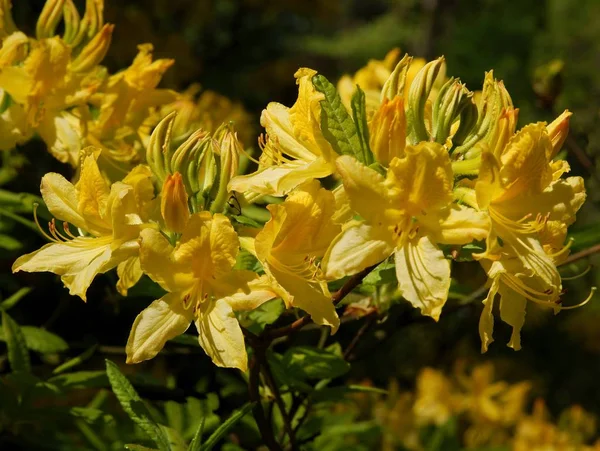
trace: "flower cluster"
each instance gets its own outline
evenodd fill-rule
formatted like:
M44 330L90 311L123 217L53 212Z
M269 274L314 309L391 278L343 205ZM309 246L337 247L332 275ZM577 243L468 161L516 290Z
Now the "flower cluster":
M130 66L113 75L101 64L110 46L114 25L103 23L104 0L87 0L84 16L80 16L73 0L47 0L37 22L35 37L30 37L19 31L12 18L10 0L0 1L0 111L1 125L0 150L9 150L29 140L35 133L44 141L52 155L60 161L78 168L81 149L91 145L101 150L97 162L115 179L120 179L134 166L142 161L149 134L164 115L172 111L181 111L181 116L176 126L178 136L183 140L200 126L212 132L225 120L237 120L245 135L249 134L250 125L247 115L240 106L213 92L205 91L198 96L199 86L194 86L182 93L157 87L163 75L175 62L171 59L152 60L152 44L139 45L137 55Z
M95 275L117 268L119 291L123 296L145 273L166 292L135 318L127 346L129 363L153 358L169 339L185 332L191 322L196 323L201 346L217 365L247 369L244 337L235 312L251 310L274 298L282 299L286 307L304 310L316 324L329 326L334 333L341 324L330 291L330 284L383 263L394 267L400 295L424 314L438 320L449 295L452 258L468 248L489 276L489 290L479 325L483 351L492 340L494 299L500 297L500 318L514 328L509 346L519 350L527 300L561 310L562 281L556 266L567 256L566 232L586 197L582 178L564 177L569 165L556 157L567 134L570 112L565 112L551 124L535 123L516 130L518 112L503 84L487 73L481 93L472 93L457 79L447 77L443 57L427 63L394 52L340 82L340 92L324 77L308 67L297 70L298 98L292 107L270 102L260 117L267 134L258 139L262 152L257 161L247 153L227 117L237 118L236 125L247 126L242 111L229 104L208 112L201 111L222 103L215 97L196 98L194 89L183 94L156 88L163 73L174 61L152 59L152 46L142 45L131 67L111 76L99 65L109 44L112 26L102 24L102 1L90 0L82 20L70 0L48 0L38 23L36 40L27 37L13 26L8 2L3 2L0 87L11 100L2 114L9 148L37 131L57 158L80 168L76 184L53 172L42 177L41 192L49 210L64 225L49 222L49 244L15 261L13 271L51 271L59 275L70 292L83 298ZM241 174L249 159L258 165L254 173ZM63 36L54 35L61 18L65 29ZM249 212L259 210L258 219Z

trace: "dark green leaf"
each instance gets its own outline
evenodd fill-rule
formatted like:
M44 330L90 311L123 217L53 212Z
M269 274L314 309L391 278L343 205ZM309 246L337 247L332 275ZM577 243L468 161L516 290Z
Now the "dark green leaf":
M207 451L213 448L222 437L244 416L252 409L253 405L252 403L248 403L243 407L239 410L233 413L218 429L214 431L211 435L200 448L203 451Z
M83 407L71 407L69 410L70 415L74 417L82 420L88 423L95 423L101 421L108 424L110 423L114 423L114 419L111 415L105 414L102 410L93 408Z
M248 313L248 319L254 323L257 327L257 332L264 330L265 326L276 321L285 310L285 305L281 299L274 299L265 303Z
M8 310L13 307L24 297L29 293L32 289L28 287L23 287L6 299L0 303L0 309L4 310Z
M47 382L54 384L60 389L64 390L77 389L92 388L109 387L109 382L105 372L101 371L81 371L71 373L61 374L50 378Z
M169 441L164 432L152 418L148 409L131 384L125 376L121 373L116 364L106 359L106 373L113 390L116 396L124 410L129 416L157 445L161 451L166 451L170 450Z
M311 79L316 90L324 94L325 98L321 102L322 113L321 116L321 127L323 134L337 153L347 155L353 156L364 163L363 158L360 139L355 125L342 102L340 97L334 85L329 82L323 75L316 75Z
M187 450L190 451L200 451L202 446L202 437L204 429L205 422L205 418L202 418L202 419Z
M24 372L29 373L31 370L31 366L25 338L18 324L3 310L2 313L2 321L5 338L8 350L8 358L13 372Z
M350 365L342 358L328 351L310 347L295 347L287 350L283 357L282 363L287 372L294 374L298 377L309 379L331 379L343 375L350 369Z
M87 359L93 355L98 345L94 344L89 348L81 354L72 359L65 362L61 365L57 367L53 370L53 374L59 374L71 369L87 360Z
M0 248L6 250L10 251L14 251L18 250L22 248L22 246L21 242L14 238L8 235L4 234L0 234Z
M366 105L365 94L357 84L356 91L352 98L351 103L352 113L362 151L362 160L364 164L368 166L374 163L375 161L373 154L370 147L369 140L370 139L367 121Z

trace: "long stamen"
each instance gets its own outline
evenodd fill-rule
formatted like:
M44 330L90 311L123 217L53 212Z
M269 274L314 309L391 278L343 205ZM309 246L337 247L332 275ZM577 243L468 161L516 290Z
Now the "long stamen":
M33 207L33 214L34 220L38 228L44 237L48 240L52 242L58 242L56 239L49 236L47 232L41 227L37 214L37 210L39 206L39 204L34 202Z
M592 298L597 288L596 287L592 287L588 296L588 297L578 304L570 306L564 307L561 304L560 309L563 310L570 310L581 307L587 304Z
M592 266L590 265L588 265L586 269L581 273L577 275L573 276L565 277L561 277L563 281L569 281L578 279L584 276L591 270Z

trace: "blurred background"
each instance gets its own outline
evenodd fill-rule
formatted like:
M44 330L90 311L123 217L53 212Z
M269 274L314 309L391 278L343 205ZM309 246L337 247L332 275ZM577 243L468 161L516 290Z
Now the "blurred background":
M564 147L572 172L585 178L589 197L572 229L575 253L599 242L600 168L600 3L596 0L524 0L509 2L501 0L146 0L106 0L105 21L116 25L111 48L104 62L113 73L130 64L140 43L152 42L157 58L173 58L177 61L164 77L162 86L184 91L192 82L241 104L248 112L253 132L250 145L260 133L259 114L270 100L292 105L298 93L293 76L298 67L308 66L326 75L332 81L365 65L369 59L382 59L393 47L428 60L444 54L449 74L460 78L472 90L480 90L485 72L493 69L496 77L503 80L520 112L520 124L552 120L566 108L572 111L571 134ZM386 320L367 331L354 351L352 367L346 381L386 388L393 382L401 390L414 391L417 375L427 366L451 374L459 361L474 366L486 361L494 363L496 379L531 382L526 410L530 411L536 397L544 398L553 418L575 403L595 415L600 415L600 297L583 308L554 315L529 303L526 324L522 333L523 351L508 350L509 327L497 320L494 345L482 356L477 328L481 305L478 301L465 308L450 308L437 325L430 321L412 321L413 311L408 305L394 306ZM137 286L126 300L114 291L115 274L99 276L88 291L88 304L70 296L53 274L9 274L14 257L42 245L41 238L22 230L23 245L18 249L0 251L0 290L4 297L29 284L35 287L10 313L20 324L44 327L66 340L73 356L95 343L100 346L85 367L98 370L106 356L122 364L124 346L133 318L148 303L151 287ZM141 380L159 381L162 388L141 384L140 392L144 398L181 402L187 397L212 391L220 395L213 410L220 416L245 401L245 382L232 372L216 369L198 347L182 353L176 348L170 348L151 362L126 369ZM32 142L22 149L27 159L24 175L5 188L18 192L33 191L42 175L51 170L68 174L68 170L44 153L42 142ZM564 304L575 304L586 297L591 286L600 284L599 258L593 255L560 269L565 276L579 275L591 265L591 270L580 278L565 283ZM477 264L466 265L457 274L451 305L475 293L485 280ZM43 0L13 1L15 22L30 35L43 4ZM361 325L360 320L342 327L335 339L347 345ZM314 344L321 332L314 330L294 336L294 344ZM57 358L49 354L37 356L41 372ZM370 420L376 413L363 409L352 417ZM365 443L380 443L374 431ZM249 443L256 446L256 436Z

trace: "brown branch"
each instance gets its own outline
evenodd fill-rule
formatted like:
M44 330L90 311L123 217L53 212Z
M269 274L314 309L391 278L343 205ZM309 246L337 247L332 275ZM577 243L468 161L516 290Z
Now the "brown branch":
M371 327L376 323L379 316L378 312L375 310L365 315L366 320L365 321L344 351L343 358L348 361L350 360L350 357L355 348L358 344L360 340Z
M591 247L578 252L571 255L564 261L558 266L560 266L569 264L589 256L600 252L600 244Z

